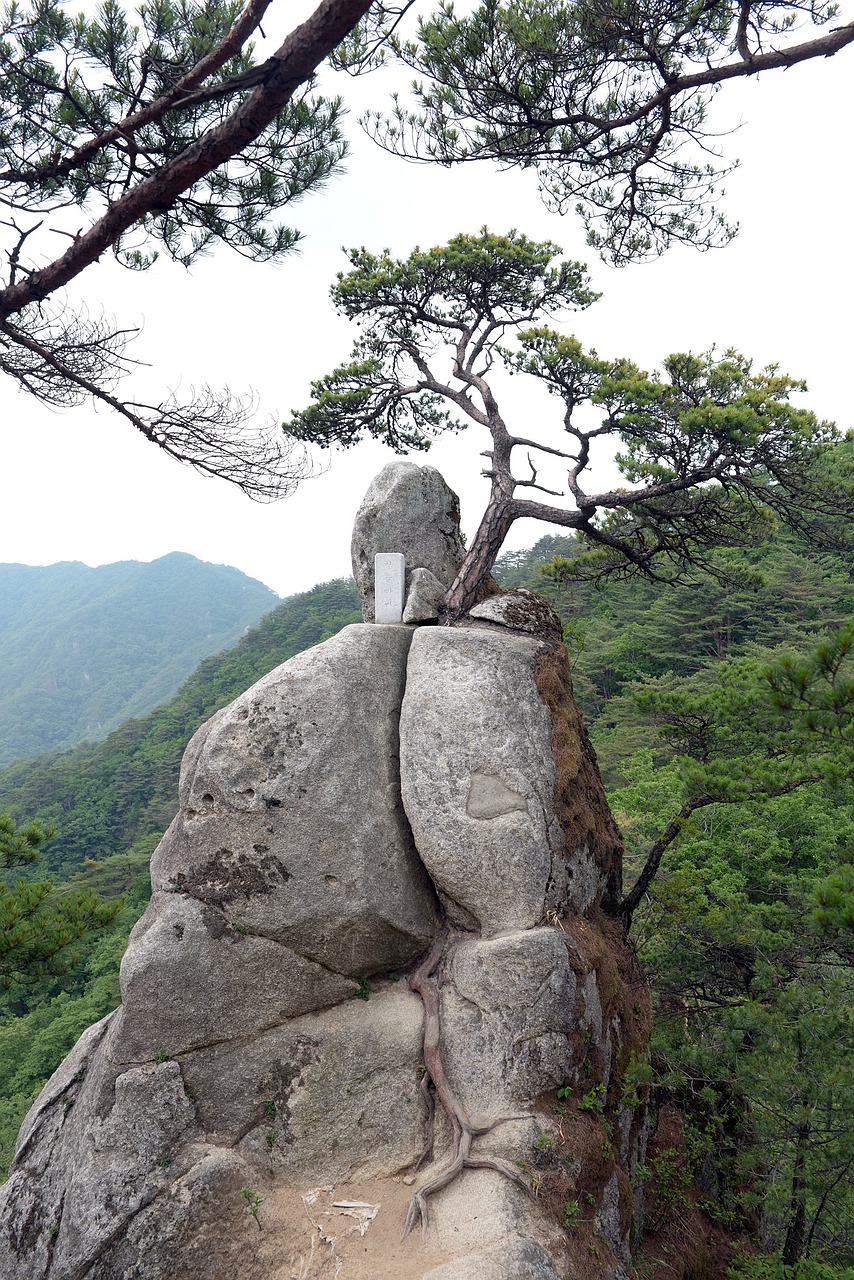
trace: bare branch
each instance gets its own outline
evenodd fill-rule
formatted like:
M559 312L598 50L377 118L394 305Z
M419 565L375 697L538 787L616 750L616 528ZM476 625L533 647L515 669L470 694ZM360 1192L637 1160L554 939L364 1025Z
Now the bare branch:
M67 316L62 335L47 321L47 341L43 341L8 321L0 321L0 335L6 338L5 351L0 352L0 368L43 402L58 406L74 404L88 397L120 414L149 440L174 458L203 473L230 480L252 499L265 502L285 496L314 471L304 450L284 438L273 422L260 429L247 426L254 409L253 402L205 389L183 405L173 396L156 406L120 399L108 389L126 370L123 331L108 331L101 322L71 333Z

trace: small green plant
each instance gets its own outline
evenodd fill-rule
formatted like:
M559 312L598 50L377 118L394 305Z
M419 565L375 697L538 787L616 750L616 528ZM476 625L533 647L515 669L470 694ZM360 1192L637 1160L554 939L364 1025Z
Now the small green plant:
M353 994L355 999L368 1000L372 990L371 981L366 977L361 977L356 980L356 990Z
M579 1102L579 1110L601 1115L605 1109L606 1090L605 1085L600 1083L592 1088Z
M654 1075L649 1059L646 1055L639 1055L631 1054L623 1075L623 1091L622 1102L633 1109L642 1105L648 1087L653 1083Z
M247 930L245 926L236 923L233 927L234 931L241 936L247 936Z
M663 1150L653 1157L641 1171L641 1177L646 1178L654 1177L653 1211L650 1216L651 1230L657 1230L669 1219L674 1212L684 1209L691 1202L689 1193L691 1180L690 1168L687 1161L673 1146Z
M543 1176L541 1172L535 1169L526 1161L520 1160L515 1162L516 1166L525 1178L530 1182L532 1193L537 1198L541 1187Z
M63 1101L63 1107L66 1114L73 1108L74 1104L74 1100L72 1097L66 1096Z
M846 1266L839 1267L813 1260L801 1259L796 1265L787 1265L778 1259L762 1255L746 1255L740 1247L736 1245L734 1262L726 1272L727 1280L851 1280L854 1275L854 1267Z
M271 1130L266 1133L265 1139L266 1145L271 1152L276 1144L277 1136L274 1130Z
M156 1064L161 1064L171 1060L171 1054L162 1050L155 1054L153 1059Z
M262 1197L258 1191L252 1188L246 1187L241 1188L241 1195L247 1203L247 1211L253 1218L257 1218L258 1212L263 1201Z
M264 1114L266 1118L273 1119L276 1114L276 1105L274 1100L267 1100L264 1105Z
M556 1144L553 1138L546 1134L541 1134L534 1143L534 1149L538 1151L542 1151L554 1148Z
M173 1163L173 1156L169 1153L164 1153L157 1159L157 1165L162 1168L167 1168Z
M580 1207L578 1199L569 1199L564 1203L563 1220L563 1225L565 1230L569 1232L575 1231L579 1225L580 1217Z
M564 1086L557 1089L556 1094L558 1099L563 1100L571 1100L572 1096L572 1086Z

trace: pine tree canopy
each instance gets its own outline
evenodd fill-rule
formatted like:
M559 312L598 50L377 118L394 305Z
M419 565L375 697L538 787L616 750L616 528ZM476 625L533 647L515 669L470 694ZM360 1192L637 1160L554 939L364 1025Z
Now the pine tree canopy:
M359 249L350 251L351 271L340 275L332 293L336 308L360 327L351 360L312 385L313 403L293 415L285 429L298 441L350 447L367 435L382 439L400 452L426 448L437 433L475 423L491 436L484 474L492 481L488 506L444 606L451 617L465 612L475 603L513 522L526 517L579 531L594 550L583 563L573 559L574 576L586 569L597 577L637 572L678 581L699 565L716 570L709 549L763 540L779 520L822 543L847 536L840 526L851 505L851 441L792 400L806 385L771 368L757 370L738 352L669 355L658 372L644 372L628 358L602 358L570 335L543 324L543 318L588 306L595 298L581 264L555 261L559 249L512 231L503 237L484 229L479 236L459 235L443 247L414 251L405 261ZM535 379L560 403L553 422L533 438L509 427L499 403L501 372ZM592 449L602 436L620 443L617 461L627 486L595 493L587 481ZM561 489L547 486L539 471L555 464ZM514 451L524 451L522 474L514 466ZM547 498L518 496L523 489Z

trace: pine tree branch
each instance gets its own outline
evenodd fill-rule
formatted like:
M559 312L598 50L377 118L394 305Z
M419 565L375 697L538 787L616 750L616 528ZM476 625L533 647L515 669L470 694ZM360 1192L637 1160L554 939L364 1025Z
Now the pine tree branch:
M89 230L78 236L64 255L0 292L0 317L8 317L32 304L43 300L67 285L120 240L122 234L149 214L167 211L183 193L256 140L298 90L370 7L371 0L321 0L313 15L290 33L269 62L274 64L268 77L220 123L207 131L178 156L121 196Z

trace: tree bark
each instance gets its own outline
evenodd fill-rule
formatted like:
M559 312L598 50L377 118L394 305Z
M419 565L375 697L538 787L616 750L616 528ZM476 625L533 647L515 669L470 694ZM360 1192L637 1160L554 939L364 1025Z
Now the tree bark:
M805 1167L806 1145L810 1131L808 1123L803 1122L797 1126L795 1158L792 1177L792 1186L790 1200L789 1222L782 1253L781 1260L785 1265L793 1266L800 1261L803 1251L805 1237L806 1215L806 1186Z
M483 589L513 521L510 503L492 495L471 547L465 557L455 579L443 598L442 614L445 622L452 622L465 615L482 598Z

